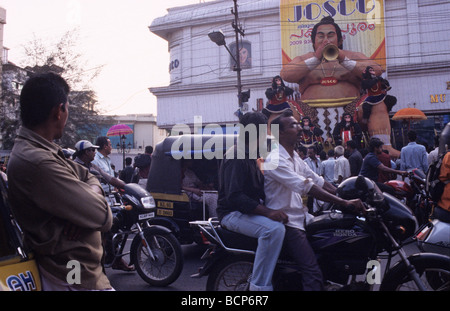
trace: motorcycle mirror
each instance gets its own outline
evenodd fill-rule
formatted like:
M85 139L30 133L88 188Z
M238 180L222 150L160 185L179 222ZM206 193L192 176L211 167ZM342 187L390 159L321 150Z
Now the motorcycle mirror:
M382 192L376 184L377 183L373 182L373 186L374 186L372 194L372 202L376 205L380 205L384 200L384 196Z

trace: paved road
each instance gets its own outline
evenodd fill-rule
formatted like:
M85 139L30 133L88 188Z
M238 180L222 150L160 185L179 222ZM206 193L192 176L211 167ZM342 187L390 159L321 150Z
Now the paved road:
M186 292L197 291L205 291L207 278L205 277L198 279L189 277L198 271L198 268L202 266L204 262L200 259L205 250L205 247L194 243L190 245L183 245L182 248L184 256L184 265L183 270L179 278L172 284L166 287L155 287L151 286L141 279L137 273L138 272L125 272L111 269L111 268L106 269L107 275L113 287L118 291L181 291ZM414 243L405 247L405 251L410 255L419 251ZM386 260L382 260L382 276L385 268ZM392 264L398 261L399 257L397 256L393 258ZM357 280L362 281L365 276L358 276ZM375 285L373 290L378 290L379 285ZM125 260L128 262L129 258L125 256ZM131 241L127 244L130 245Z
M107 275L113 287L118 291L204 291L206 287L206 277L199 279L194 279L190 277L190 275L196 273L203 262L200 258L204 252L205 248L194 243L194 244L182 246L184 257L184 265L182 273L176 281L167 287L155 287L151 286L141 279L137 273L138 272L125 272L111 269L111 268L106 269ZM129 261L129 257L125 257L125 261Z

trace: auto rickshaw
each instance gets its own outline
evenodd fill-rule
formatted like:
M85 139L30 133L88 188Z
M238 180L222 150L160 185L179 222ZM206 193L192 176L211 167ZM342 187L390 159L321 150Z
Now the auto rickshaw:
M189 225L190 221L210 219L209 212L205 202L193 200L182 188L182 169L183 161L192 161L192 170L203 183L213 185L213 192L217 193L218 185L218 173L221 161L226 150L235 144L238 135L224 134L202 134L192 135L171 136L166 138L156 146L152 156L152 161L147 182L147 189L155 200L157 209L155 217L148 222L164 226L170 229L182 244L203 243L200 233Z
M0 203L0 291L36 291L41 290L41 285L38 267L32 253L28 252L24 246L22 236L20 229L13 219L8 201L6 185L0 177L0 190L1 194Z

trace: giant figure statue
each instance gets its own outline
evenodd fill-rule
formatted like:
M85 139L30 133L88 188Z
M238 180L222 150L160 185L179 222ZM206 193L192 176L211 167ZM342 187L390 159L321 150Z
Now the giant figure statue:
M284 111L288 109L292 110L295 118L300 122L301 118L303 115L301 110L297 103L293 101L288 99L294 92L292 88L285 86L284 82L281 77L278 75L272 79L272 84L270 88L267 88L265 94L268 100L266 107L262 111L268 118L268 126L274 118L279 115Z
M367 96L358 108L358 119L363 126L367 126L367 131L370 137L377 137L384 143L383 148L389 151L390 156L397 158L400 156L400 151L393 148L390 142L390 137L391 129L389 117L389 113L397 101L396 97L387 94L387 91L391 89L389 82L385 79L376 75L374 69L369 65L362 74L363 78L361 88L367 92Z
M311 35L313 51L293 58L290 62L284 65L280 73L281 77L287 82L298 83L301 96L300 106L304 113L314 120L320 108L325 120L332 110L338 111L341 116L345 111L353 115L357 105L361 98L361 92L362 74L368 66L372 67L376 76L380 76L384 70L379 64L362 53L343 49L343 38L341 30L332 17L327 16L314 26ZM381 107L372 108L372 116L373 120L380 117L384 123L372 122L371 127L373 133L382 131L387 128L385 120L389 121L387 110L381 111ZM384 140L385 145L391 145L389 141ZM389 132L384 133L390 138L390 125ZM338 115L335 120L340 120Z

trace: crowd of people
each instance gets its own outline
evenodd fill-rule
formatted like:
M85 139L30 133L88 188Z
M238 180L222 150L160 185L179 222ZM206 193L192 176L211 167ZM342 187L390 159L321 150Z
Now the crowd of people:
M407 133L409 143L401 149L401 157L397 159L392 159L389 154L389 151L383 148L384 143L379 138L373 138L369 140L367 148L361 148L359 140L349 140L330 149L327 152L318 144L311 146L305 147L301 145L297 146L297 151L303 160L310 166L312 170L321 175L328 181L338 185L348 177L362 175L380 183L397 178L394 174L403 175L410 169L417 168L426 174L431 163L436 160L438 148L438 141L435 140L436 147L428 153L425 145L416 143L417 133L412 130ZM364 161L369 154L369 158L365 162L364 169L361 173ZM390 168L395 170L387 170L384 168ZM380 163L385 167L379 167ZM375 161L375 157L379 162Z
M402 149L402 154L406 154L400 164L400 169L392 168L390 159L383 151L383 142L377 138L371 138L367 152L361 153L357 147L357 143L352 140L347 141L345 147L339 145L325 153L321 152L318 158L315 145L307 147L297 145L302 129L300 124L294 117L291 110L287 109L273 119L271 123L279 125L279 137L277 147L273 149L265 161L268 166L273 168L262 173L257 167L257 159L236 159L235 155L237 147L228 151L220 169L219 182L218 216L223 227L236 232L259 239L250 281L250 290L272 290L272 277L275 265L282 247L298 265L303 275L302 284L305 290L324 290L322 274L312 249L306 237L305 227L314 217L316 202L331 202L345 212L364 213L364 206L359 199L347 201L335 196L337 186L351 176L362 175L372 180L384 191L383 173L394 179L396 175L407 176L406 170L412 167L417 167L426 171L428 167L419 166L428 156L422 147L415 142L416 135L412 130L408 135L410 143ZM240 119L243 125L253 124L258 125L266 122L263 115L255 112L246 114ZM256 148L256 142L248 141L244 149L249 150ZM442 178L450 179L448 172L449 162L446 171L441 172ZM305 206L304 196L311 198ZM447 198L450 191L447 186ZM447 203L446 210L450 210ZM446 158L450 159L449 153Z
M336 147L330 149L326 153L320 144L311 145L307 147L301 145L297 146L296 150L300 156L310 168L314 172L329 182L336 186L349 177L361 175L370 179L377 183L381 190L389 193L394 194L394 189L388 186L384 185L385 182L399 178L398 175L404 178L408 175L408 170L416 168L419 169L426 175L430 164L436 159L439 141L435 140L436 148L428 153L425 146L416 142L417 138L417 133L412 130L407 133L409 143L401 149L401 157L395 160L390 157L389 152L383 148L384 143L379 138L371 138L368 143L368 148L361 148L360 140L348 140L345 142L341 141ZM318 206L310 197L308 205L311 212L317 212Z
M115 221L106 199L112 188L123 188L127 182L137 182L145 187L150 168L152 148L146 148L146 153L135 157L133 166L132 159L126 159L126 166L117 177L111 166L111 143L108 137L99 137L94 144L84 139L75 144L76 151L69 160L54 140L62 137L69 113L69 86L63 78L53 73L35 75L25 83L20 98L22 124L9 159L7 172L9 200L14 216L24 232L25 243L33 250L39 268L43 290L113 290L104 270L104 261L112 261L113 268L132 271L133 267L122 261L115 263L108 250L111 246L109 236ZM272 275L279 254L283 246L300 267L305 276L302 280L304 290L322 290L324 286L320 269L305 234L305 227L314 216L315 208L323 202L332 202L343 211L356 213L365 212L361 199L345 200L335 195L337 186L351 176L363 175L383 186L383 173L405 176L408 168L417 167L425 171L428 169L427 156L423 146L417 145L415 132L408 133L410 143L401 150L400 169L390 167L391 163L383 154L383 142L375 138L370 140L367 154L362 154L353 140L318 155L316 147L298 148L298 139L303 129L288 108L271 121L279 127L278 143L265 160L273 169L261 171L258 165L258 159L250 157L258 147L258 141L242 136L245 146L236 145L227 151L219 170L219 188L213 203L217 204L216 214L223 227L259 239L250 282L250 290L272 290ZM194 197L203 195L197 188L202 186L190 171L189 161L183 167L184 189ZM80 263L82 284L68 284L67 279L67 263L73 259ZM267 124L268 118L261 112L248 112L240 120L242 126ZM441 175L450 180L450 157L447 153ZM450 201L449 186L446 186L441 208L448 210ZM304 206L304 196L313 199ZM239 152L245 154L244 158L235 156Z

